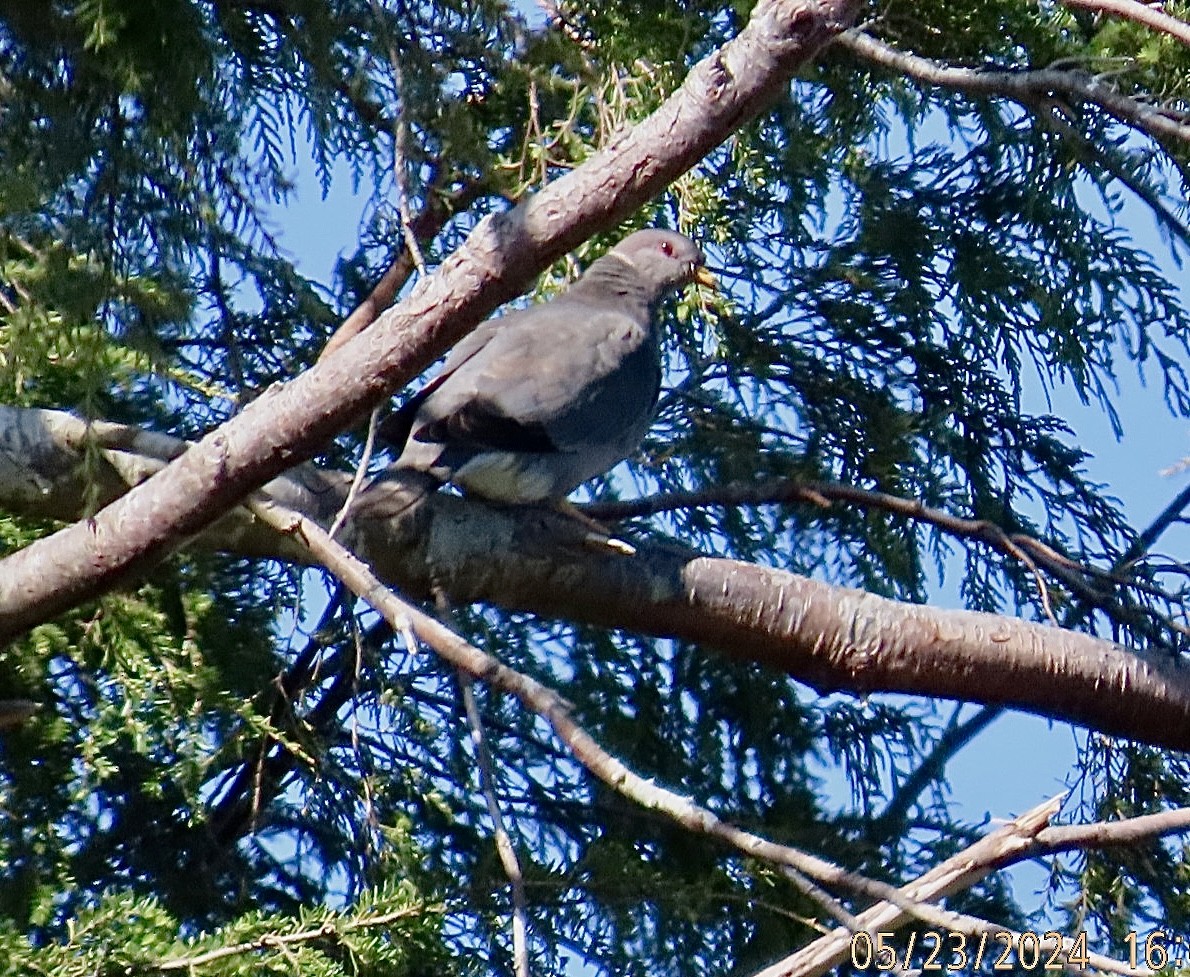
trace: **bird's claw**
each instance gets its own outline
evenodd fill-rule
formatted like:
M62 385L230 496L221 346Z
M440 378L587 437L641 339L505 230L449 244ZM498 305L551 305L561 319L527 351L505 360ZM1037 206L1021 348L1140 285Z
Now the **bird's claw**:
M597 549L604 550L609 550L624 556L634 556L638 553L635 547L623 540L593 531L587 533L584 539L584 543Z

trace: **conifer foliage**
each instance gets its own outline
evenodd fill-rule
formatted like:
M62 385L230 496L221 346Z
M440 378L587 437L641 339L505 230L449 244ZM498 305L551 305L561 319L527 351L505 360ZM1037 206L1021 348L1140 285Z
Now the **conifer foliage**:
M0 634L13 636L0 651L0 975L552 973L753 974L781 959L797 975L858 966L862 929L910 932L1047 929L1126 962L1129 932L1190 932L1186 829L1190 684L1174 663L1185 653L1184 565L1160 551L1163 532L1186 516L1187 492L1146 526L1092 475L1074 423L1050 405L1075 397L1129 433L1116 382L1140 371L1174 417L1190 417L1190 308L1171 268L1188 254L1190 7L1130 0L666 3L464 0L0 0ZM105 506L283 383L354 347L476 232L523 233L533 197L569 174L594 174L628 201L617 154L702 62L760 23L826 39L753 67L776 74L699 160L642 205L556 216L549 241L467 281L489 310L532 278L534 298L551 294L633 227L674 226L701 242L724 289L671 301L660 414L640 453L579 494L639 552L604 555L551 537L530 517L443 494L430 502L432 529L347 525L337 536L441 626L361 600L339 565L240 511L216 523L244 493L61 612L14 611L26 582L88 573L85 559L27 559ZM1012 891L991 855L950 892L910 891L911 912L876 926L860 915L993 829L963 822L947 772L1007 704L1088 728L1058 832L1047 809L1020 834L1051 860L1051 888L1034 901ZM268 445L273 473L318 451L282 502L328 527L359 464L386 458L358 422L312 448ZM347 183L356 191L360 225L324 281L294 251L304 200ZM443 351L445 332L424 338L415 317L402 336L423 366ZM948 587L971 614L922 608ZM682 149L676 140L652 148L659 166ZM691 96L685 117L714 107Z

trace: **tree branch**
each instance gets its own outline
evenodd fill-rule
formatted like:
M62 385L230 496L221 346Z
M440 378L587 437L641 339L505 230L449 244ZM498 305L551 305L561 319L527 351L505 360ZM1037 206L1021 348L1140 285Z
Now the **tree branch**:
M1182 807L1147 815L1143 815L1112 822L1099 822L1086 825L1063 825L1047 827L1037 835L1026 857L1033 858L1067 851L1114 847L1133 846L1162 837L1190 831L1190 808Z
M984 874L1019 862L1065 851L1142 844L1165 836L1190 832L1190 807L1110 822L1100 822L1084 825L1049 826L1047 821L1056 811L1056 799L1038 806L992 834L974 843L901 890L917 898L934 901L973 884L978 878L969 877L982 869ZM755 975L760 977L817 977L849 959L853 931L845 928L835 930ZM859 921L868 932L893 930L909 920L898 915L895 905L876 905L861 915ZM961 885L955 878L964 873L969 875ZM1122 973L1118 965L1107 969ZM999 927L992 931L1011 932Z
M537 507L499 508L439 492L404 518L349 518L346 530L380 577L412 595L430 597L439 587L455 606L480 601L515 610L692 641L780 670L822 691L899 692L1014 707L1172 749L1190 749L1190 673L1171 656L1139 653L1091 636L989 614L908 605L773 569L709 556L674 545L641 545L635 558L591 550L577 521ZM76 471L86 424L64 413L0 407L0 504L10 510L75 519L86 492ZM267 496L327 526L343 502L350 476L304 466L265 486ZM238 509L196 542L251 555L307 562L310 555L291 537L279 536ZM134 429L98 424L91 428L108 443L136 444ZM162 463L126 451L119 453L129 472L150 472ZM178 450L177 442L156 434L144 439L146 446L168 456ZM124 483L108 472L104 491L117 491ZM382 493L385 482L368 489Z
M1032 809L1001 828L974 843L899 890L899 894L918 903L933 903L967 888L997 869L1037 856L1044 846L1038 842L1051 829L1047 827L1050 818L1056 813L1063 798L1059 796ZM838 928L778 962L756 973L752 977L819 977L849 959L853 932ZM895 931L913 918L893 902L875 904L857 918L865 932L871 933ZM970 936L1008 934L1019 949L1020 933L964 914L941 911L947 918L943 928L945 932L961 933ZM1114 959L1097 954L1088 954L1088 962L1097 969L1119 974L1148 975L1150 971L1133 969ZM1127 821L1078 827L1128 836L1132 831ZM1161 826L1146 825L1153 832L1144 837L1153 838L1158 830L1185 831L1186 825L1173 826L1173 818ZM1082 973L1083 969L1067 965L1067 970ZM1072 943L1067 938L1063 945L1068 952ZM1083 829L1084 838L1094 833Z
M1004 712L1001 708L985 706L968 719L960 723L956 714L954 723L947 727L916 769L901 783L883 811L869 823L867 833L870 838L893 840L902 836L908 814L924 790L932 783L943 780L947 764L957 752L969 743Z
M791 75L854 18L854 0L762 0L739 35L696 65L681 86L659 109L610 145L509 212L482 220L462 247L368 330L292 381L271 388L157 474L86 521L74 524L0 561L0 640L12 637L145 568L209 525L257 486L304 459L430 363L503 302L520 293L540 270L594 233L628 216L760 111L786 86Z
M596 503L583 510L597 519L614 520L696 507L788 504L796 502L824 507L839 502L878 510L931 525L954 537L980 543L1016 561L1034 573L1043 570L1069 590L1082 604L1099 610L1116 623L1128 627L1155 646L1171 647L1170 634L1186 634L1186 626L1148 607L1126 604L1117 598L1114 587L1133 588L1173 605L1180 599L1147 583L1132 579L1121 569L1131 561L1125 560L1117 568L1105 569L1078 563L1045 542L1027 534L1008 531L990 520L961 517L926 505L919 501L845 484L774 478L752 483L733 483L698 491L674 492L633 500ZM1042 601L1046 598L1043 579L1040 583Z
M399 631L410 630L444 660L462 672L512 694L549 724L587 770L614 790L648 810L656 810L694 832L704 834L749 856L790 868L834 889L883 900L856 921L868 923L867 917L878 914L881 925L898 926L911 919L974 935L1011 932L979 918L939 909L933 902L968 886L1000 866L1019 860L1059 807L1060 797L1041 805L998 832L969 847L962 859L951 859L911 885L900 889L856 874L791 846L777 844L733 825L688 799L640 777L604 750L593 737L570 718L568 705L556 692L495 660L437 621L390 593L368 567L309 520L267 502L251 503L254 512L279 530L300 536L317 560ZM1089 961L1100 970L1136 977L1146 973L1099 954L1088 954ZM764 972L771 977L804 972L778 966ZM1176 818L1167 818L1159 824L1164 831L1182 830ZM852 932L844 929L848 942L835 953L844 953Z
M390 592L364 562L333 540L323 529L300 515L262 499L248 502L253 513L279 531L301 538L317 560L399 632L409 631L457 670L515 696L522 704L545 720L578 760L596 779L645 809L661 813L691 831L705 835L745 855L794 870L827 887L890 904L908 918L939 926L992 927L989 923L942 910L891 885L859 875L792 846L778 844L724 821L707 808L640 776L602 748L590 734L570 717L570 705L555 691L505 665L469 643L440 622ZM996 861L1022 846L1015 836L992 847L989 856L949 874L946 881L957 890L985 874ZM1031 838L1057 809L1055 800L1016 822ZM1107 958L1097 958L1097 965L1119 973L1133 973Z
M1140 24L1173 37L1183 44L1190 46L1190 25L1164 12L1154 5L1131 0L1061 0L1066 7L1085 9L1099 13L1111 14Z
M1190 124L1185 119L1120 94L1087 73L1053 69L1002 71L953 67L896 49L856 28L839 35L834 43L849 50L862 59L926 83L980 97L1005 98L1015 101L1032 110L1059 94L1079 103L1095 104L1119 120L1160 139L1171 139L1184 143L1190 142Z

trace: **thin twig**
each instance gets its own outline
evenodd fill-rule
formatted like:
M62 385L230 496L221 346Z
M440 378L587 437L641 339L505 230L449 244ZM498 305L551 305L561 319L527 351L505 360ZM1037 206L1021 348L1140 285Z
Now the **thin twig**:
M595 503L582 507L585 513L599 520L615 520L682 509L711 506L768 505L797 502L828 508L835 502L844 502L883 511L933 525L949 534L983 544L1021 563L1036 578L1038 569L1050 574L1079 598L1113 618L1136 626L1137 622L1124 620L1124 610L1111 601L1110 591L1095 585L1096 581L1132 589L1177 604L1176 597L1151 584L1129 578L1117 568L1105 569L1078 563L1042 541L1022 533L1010 533L992 521L953 515L915 500L845 484L776 478L754 483L734 483L702 490L666 493L642 499ZM1175 633L1186 633L1186 626L1150 609L1144 609L1157 623ZM1048 603L1048 594L1038 578L1043 606Z
M924 82L975 96L1007 98L1031 108L1039 101L1049 100L1056 92L1078 102L1094 103L1119 120L1157 137L1190 143L1190 124L1159 109L1117 92L1082 72L1047 69L1002 71L954 67L899 50L861 31L853 29L839 34L833 43L847 49L865 60Z
M852 913L840 902L802 873L789 866L780 866L781 872L792 885L812 902L820 906L838 923L849 932L857 932L862 927L856 916Z
M506 828L496 788L495 769L484 736L482 722L474 694L472 677L462 669L456 669L480 776L480 786L492 821L496 846L502 867L511 885L513 912L512 922L514 966L517 977L530 977L527 936L527 903L523 873L510 835Z
M1133 584L1118 573L1079 564L1041 541L1022 533L1010 533L992 521L957 516L929 506L917 500L845 484L825 482L805 482L794 479L776 478L754 483L733 483L702 490L664 493L642 499L594 503L582 507L585 513L599 520L615 520L638 516L647 516L674 510L710 506L764 505L800 502L828 508L835 502L845 502L877 509L930 524L955 536L983 543L1028 566L1032 561L1058 576L1069 586L1072 574L1083 574L1123 585Z
M371 412L365 441L360 459L344 503L335 517L328 531L329 535L333 538L345 522L364 481L374 450L380 415L380 408L376 407Z
M371 292L347 317L330 338L319 356L320 360L368 327L393 301L416 267L413 254L407 246L402 246ZM411 222L410 226L419 244L435 237L455 215L468 207L484 193L485 185L481 180L466 180L454 193L446 194L440 192L435 181L431 181L426 195L427 201L423 209Z
M929 753L897 789L885 808L871 823L869 835L879 837L882 832L885 837L900 833L909 812L927 786L942 777L947 764L955 754L1005 712L1002 706L983 706L966 721L957 722L962 705L956 707L954 719L943 731Z
M408 908L362 917L344 922L325 922L314 928L286 934L266 934L253 940L219 948L190 956L169 959L153 965L153 969L162 972L185 971L232 956L272 949L282 952L289 946L321 940L337 938L341 933L386 926L398 921L431 913L445 913L445 907L440 905L428 905Z
M505 825L505 821L497 791L497 779L494 761L486 740L482 718L474 695L473 678L463 669L455 668L479 773L480 787L492 822L497 853L506 876L510 883L513 909L512 922L514 971L518 977L529 977L530 971L528 944L528 906L523 872L510 834ZM451 608L445 593L439 590L435 595L438 611L444 622L450 621ZM405 617L406 629L405 641L408 647L412 631L409 621Z
M395 122L394 141L394 171L397 188L397 200L403 238L419 275L425 277L426 265L414 226L410 205L411 195L409 185L408 162L408 130L406 92L403 72L390 41L390 55L393 59L393 70L399 106Z

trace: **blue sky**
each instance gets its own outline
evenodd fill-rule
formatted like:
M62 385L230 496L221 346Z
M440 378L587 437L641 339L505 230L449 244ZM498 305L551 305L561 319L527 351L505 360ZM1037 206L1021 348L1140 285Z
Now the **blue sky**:
M1082 405L1073 389L1058 387L1048 408L1040 388L1025 391L1026 407L1065 417L1078 434L1078 445L1093 456L1087 468L1121 500L1135 527L1144 528L1183 486L1190 472L1164 478L1159 472L1190 453L1190 422L1172 417L1163 401L1159 379L1154 375L1146 386L1130 363L1121 363L1117 403L1124 427L1123 437L1117 440L1105 415L1096 407ZM965 748L949 769L950 790L961 816L972 822L1007 819L1060 792L1073 775L1077 741L1084 734L1067 725L1017 713L1008 713ZM278 237L306 275L327 282L338 256L353 251L367 194L353 192L347 171L339 171L324 199L311 168L303 162L296 173L298 190L294 203L274 216ZM1184 280L1145 207L1129 203L1116 218L1167 273L1173 282ZM1014 872L1013 881L1026 908L1036 903L1029 893L1044 884L1045 872L1027 865ZM1188 539L1186 527L1175 527L1160 543L1162 553L1185 554ZM841 807L848 802L844 779L828 772L827 785ZM943 606L960 606L956 595L943 587L933 600ZM1182 287L1183 301L1190 297Z

